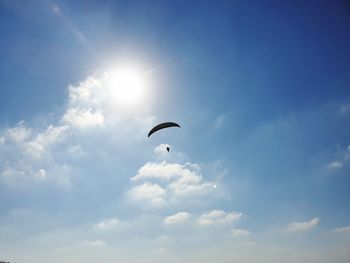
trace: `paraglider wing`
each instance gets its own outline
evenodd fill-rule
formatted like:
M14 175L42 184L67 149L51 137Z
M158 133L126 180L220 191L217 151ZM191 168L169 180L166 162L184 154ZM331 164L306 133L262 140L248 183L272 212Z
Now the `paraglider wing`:
M152 135L155 132L161 129L162 129L170 127L182 127L178 124L173 122L167 122L159 124L152 128L148 134L148 136L149 138L151 134Z

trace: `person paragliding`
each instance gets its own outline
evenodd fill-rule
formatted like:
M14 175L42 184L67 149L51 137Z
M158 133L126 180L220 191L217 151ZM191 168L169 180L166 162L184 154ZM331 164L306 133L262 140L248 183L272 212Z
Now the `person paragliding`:
M154 133L162 129L172 127L180 127L178 128L182 127L178 124L174 122L164 122L159 124L154 127L149 131L148 136L149 137ZM166 147L167 152L171 151L170 150L170 146L168 144Z

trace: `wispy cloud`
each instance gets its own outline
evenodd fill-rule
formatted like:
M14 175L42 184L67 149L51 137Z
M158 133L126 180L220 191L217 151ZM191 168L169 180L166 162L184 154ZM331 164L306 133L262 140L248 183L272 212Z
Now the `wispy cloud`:
M287 231L295 232L298 231L305 231L311 229L315 227L320 223L320 219L318 218L314 218L310 220L305 222L293 222L289 223L287 227Z
M94 227L96 230L109 231L116 229L124 225L125 223L118 218L117 217L113 218L105 219L101 221L95 225L94 226Z
M163 219L163 223L166 225L180 224L184 223L188 220L191 215L189 213L185 212L179 212L173 215L169 216L168 216Z
M341 157L337 160L335 160L331 162L327 165L328 169L335 170L337 170L343 167L347 161L348 162L350 159L350 145L348 145L346 149L343 152Z
M220 210L212 210L212 211L202 214L198 219L198 224L201 226L223 225L225 225L230 224L239 220L243 217L243 214L235 211L228 213L224 211Z
M335 227L334 232L341 233L350 234L350 226L345 226L347 227L342 227L336 228Z
M231 229L231 232L233 236L238 237L243 236L247 236L251 234L250 231L244 229L234 228L235 229Z
M97 53L96 53L95 49L93 49L90 43L81 29L80 29L74 24L73 20L67 17L61 7L57 4L52 4L51 9L54 14L59 18L62 23L79 41L82 45L84 47L94 56L97 57Z
M342 162L338 161L334 161L330 163L326 166L330 169L338 169L342 167L343 166Z

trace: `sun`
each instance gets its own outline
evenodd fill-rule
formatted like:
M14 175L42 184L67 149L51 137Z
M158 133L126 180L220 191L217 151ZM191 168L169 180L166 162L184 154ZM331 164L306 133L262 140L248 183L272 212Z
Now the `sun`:
M132 68L124 67L126 68L120 68L114 71L106 72L105 74L105 78L107 86L108 96L110 96L113 101L119 105L133 105L139 103L145 95L146 82L143 73L136 70Z

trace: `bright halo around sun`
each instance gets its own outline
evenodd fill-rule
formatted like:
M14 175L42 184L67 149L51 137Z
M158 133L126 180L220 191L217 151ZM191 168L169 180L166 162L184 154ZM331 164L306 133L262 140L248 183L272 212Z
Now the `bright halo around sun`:
M105 73L105 79L107 84L108 94L111 98L113 102L118 104L120 106L129 106L140 103L143 98L145 94L146 82L145 77L144 79L145 74L134 69L130 68L120 68L120 69L113 71Z

